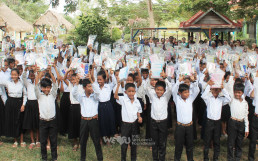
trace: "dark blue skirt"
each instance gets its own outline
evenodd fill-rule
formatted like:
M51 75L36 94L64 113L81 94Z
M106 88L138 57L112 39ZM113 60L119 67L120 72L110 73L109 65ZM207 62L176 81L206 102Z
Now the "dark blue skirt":
M69 122L68 135L68 139L72 139L79 138L80 136L80 123L81 119L80 104L71 104L69 114Z
M60 130L60 134L63 135L67 134L68 133L69 123L69 112L71 103L70 102L70 93L68 92L64 92L61 98L60 103L60 118L61 116L60 124L61 122L60 127L61 125Z
M20 135L22 131L22 125L24 112L21 112L20 110L23 103L23 99L21 98L16 98L8 97L7 102L6 100L5 113L5 136L8 137L18 138Z
M23 125L23 129L30 130L38 130L39 128L39 110L38 101L36 100L28 100L26 104L26 107L24 113Z
M5 121L5 110L4 112L5 107L3 102L1 98L0 99L0 136L4 136L4 133L5 129L4 131Z
M107 136L105 137L110 137L114 135L115 133L115 117L114 110L110 101L106 102L99 102L98 111L98 116L100 128L100 132L102 137Z

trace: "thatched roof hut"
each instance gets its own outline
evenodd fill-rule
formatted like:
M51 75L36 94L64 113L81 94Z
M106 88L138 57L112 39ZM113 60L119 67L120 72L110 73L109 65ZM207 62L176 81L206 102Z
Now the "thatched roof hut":
M28 23L20 17L13 11L7 6L5 5L6 4L0 3L0 26L5 26L5 27L7 30L7 32L13 32L11 31L22 32L28 32L33 31L33 26Z
M2 27L6 26L6 24L4 20L2 20L4 19L0 17L0 27Z
M33 25L39 27L37 26L42 26L46 25L44 26L57 27L63 26L65 27L67 31L73 28L73 25L62 16L62 15L55 12L51 10L46 11L42 16L41 16L37 19Z

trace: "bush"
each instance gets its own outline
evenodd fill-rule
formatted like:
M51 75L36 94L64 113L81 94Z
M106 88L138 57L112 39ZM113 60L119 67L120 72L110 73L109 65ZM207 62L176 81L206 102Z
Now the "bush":
M113 28L112 31L112 39L115 41L120 40L118 39L122 39L121 38L122 33L119 28Z
M125 34L124 37L124 41L126 42L130 42L131 40L131 35L129 34Z
M249 48L250 50L252 48L252 44L257 42L254 40L256 39L244 39L246 43L246 44Z

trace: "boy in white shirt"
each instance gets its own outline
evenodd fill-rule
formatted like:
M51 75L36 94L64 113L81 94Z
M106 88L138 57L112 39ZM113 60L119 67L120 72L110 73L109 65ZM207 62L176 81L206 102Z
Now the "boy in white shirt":
M248 104L245 99L244 93L245 87L242 83L236 83L234 84L233 77L232 75L229 79L228 84L229 88L226 88L232 90L233 88L233 92L228 91L230 95L231 93L231 101L229 104L231 113L231 117L228 122L228 152L227 157L229 161L234 160L240 161L241 159L242 152L242 148L241 148L244 137L247 137L249 133L248 109ZM235 147L235 152L234 150Z
M208 161L210 157L208 157L211 140L213 140L214 152L213 159L214 161L218 161L218 159L220 151L220 143L221 127L221 123L220 119L221 119L222 106L228 104L231 100L231 99L227 91L223 87L223 83L221 87L222 88L211 88L211 87L214 83L214 82L210 80L204 92L201 97L205 102L207 106L207 120L205 129L204 144L205 144L204 151L204 161ZM221 94L222 91L222 96Z
M190 91L190 86L184 83L179 85L179 83L184 79L180 75L179 79L175 85L172 90L173 98L174 101L176 106L177 116L177 121L175 133L175 151L174 160L176 161L180 161L184 143L186 147L187 159L189 161L193 161L193 144L194 138L193 131L194 133L193 124L193 103L200 91L199 87L198 86L198 82L193 83L192 91ZM195 81L193 76L191 76L190 79L193 82Z
M55 101L57 95L57 91L58 87L56 81L56 80L51 72L50 73L51 78L53 82L53 87L51 80L47 78L43 78L40 82L40 87L38 83L40 78L45 74L41 72L37 75L35 83L35 93L38 100L40 117L39 130L40 136L41 150L42 160L46 161L47 159L47 140L49 136L51 146L51 150L52 160L57 160L57 125Z
M158 81L155 86L155 92L151 92L150 86L148 86L146 92L148 93L151 103L152 101L151 108L151 118L150 127L151 137L154 143L152 146L152 152L153 160L165 161L166 149L167 135L168 131L167 120L168 114L167 110L169 99L170 101L171 93L171 84L166 78L166 83L163 81ZM166 86L168 86L167 88L166 90Z
M138 123L143 123L140 114L142 112L142 108L140 103L138 99L135 98L136 90L135 84L131 83L127 83L125 86L125 95L123 96L118 96L118 92L120 85L119 78L117 78L118 82L118 84L114 97L117 101L122 107L122 122L121 133L122 139L130 142L131 148L131 159L132 161L136 161L137 157L137 153L136 150L137 146L135 141L134 138L138 139L137 138L138 132ZM129 145L124 142L121 146L121 161L126 161L126 154L128 146ZM123 138L125 137L126 139ZM138 122L137 121L138 118Z
M84 92L83 93L79 92L79 78L76 83L76 84L73 89L72 92L73 97L80 103L81 109L81 113L80 134L80 139L81 157L81 161L85 161L86 159L86 150L87 142L89 135L90 134L94 144L98 161L102 161L103 157L102 150L100 142L100 134L98 116L98 112L99 96L96 92L95 94L91 83L91 80L92 82L90 75L89 77L89 81L88 79L84 79L82 83L83 85Z

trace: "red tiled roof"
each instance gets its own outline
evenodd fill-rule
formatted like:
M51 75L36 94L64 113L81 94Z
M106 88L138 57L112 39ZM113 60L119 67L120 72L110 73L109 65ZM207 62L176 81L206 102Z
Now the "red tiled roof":
M179 28L189 28L194 27L192 28L203 27L213 27L213 28L217 27L222 28L220 27L229 28L237 28L242 27L242 23L240 22L234 23L236 22L234 22L224 15L221 14L219 14L233 25L227 24L220 25L214 24L193 24L194 21L206 13L201 10L200 11L196 13L196 14L186 21L180 22Z

